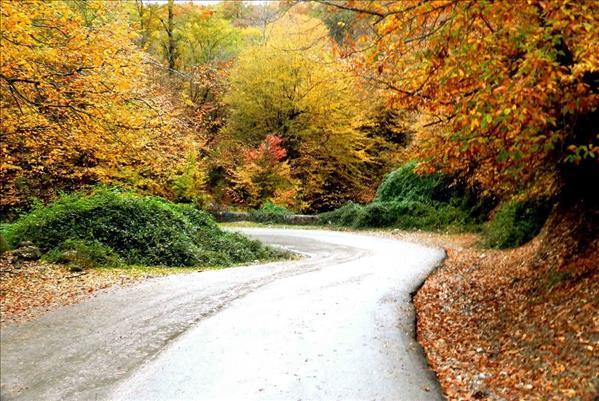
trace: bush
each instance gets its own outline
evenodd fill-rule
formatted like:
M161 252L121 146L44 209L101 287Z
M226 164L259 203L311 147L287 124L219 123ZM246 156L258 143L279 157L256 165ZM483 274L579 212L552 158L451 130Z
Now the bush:
M378 189L374 202L365 206L350 203L337 210L319 215L321 223L360 228L373 227L387 227L391 226L408 229L440 229L451 227L459 229L476 228L478 223L485 219L492 203L489 199L479 199L462 184L457 184L450 177L439 174L419 175L414 172L417 162L410 162L386 176Z
M293 213L285 207L281 206L275 204L270 202L266 202L260 209L254 209L249 211L249 215L252 222L253 221L263 223L286 223L286 217L292 215Z
M362 211L362 206L352 202L349 202L343 206L338 209L328 212L323 213L319 215L319 219L320 223L325 224L330 224L340 226L353 226L358 217Z
M355 227L386 227L396 223L397 218L393 213L389 204L376 202L367 205L360 210L352 224Z
M407 200L418 201L428 203L432 201L449 202L453 196L459 196L456 190L452 190L452 180L448 177L438 173L423 175L416 174L414 170L417 164L414 160L405 164L401 167L385 176L376 193L375 201L384 202Z
M47 253L44 258L49 262L66 264L83 268L89 268L98 266L111 267L121 266L123 262L119 255L110 248L97 241L69 240L63 242L61 245Z
M128 264L177 266L212 265L227 265L279 256L280 252L263 246L240 235L232 235L221 231L208 214L189 205L178 205L156 197L144 197L111 189L97 189L89 195L78 193L63 196L48 206L39 205L30 212L3 228L9 244L16 244L26 240L31 241L50 257L68 245L86 248L86 252L94 255L90 248L108 248Z
M537 235L541 229L547 218L551 209L550 204L547 200L539 199L521 202L511 201L500 206L484 231L486 245L495 248L507 248L520 246L529 241Z

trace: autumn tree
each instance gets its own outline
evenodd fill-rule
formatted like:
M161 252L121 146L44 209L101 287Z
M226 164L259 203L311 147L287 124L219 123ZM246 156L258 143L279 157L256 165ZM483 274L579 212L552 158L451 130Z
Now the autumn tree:
M137 23L144 49L171 70L184 71L189 68L205 64L216 64L229 61L237 55L243 41L247 40L258 34L255 30L236 27L213 8L186 3L178 3L170 1L165 4L145 3L141 0L136 0L135 7L131 5L127 6L132 19Z
M343 65L336 60L329 46L328 31L320 21L306 16L292 14L281 19L267 28L265 42L243 49L231 73L231 88L225 100L230 109L228 121L223 131L224 136L232 137L238 143L260 144L269 134L279 136L286 151L293 177L300 181L301 199L310 211L334 207L348 200L358 198L365 185L365 173L361 166L368 158L365 151L369 139L358 128L362 120L361 100L352 76Z
M260 34L254 29L236 28L214 8L185 3L161 4L149 3L137 0L134 8L129 4L129 12L139 31L141 37L145 39L141 42L148 55L144 61L153 67L151 76L153 80L170 99L177 109L179 118L185 119L198 132L206 132L212 138L223 123L225 109L221 101L227 86L228 69L245 42L254 40ZM174 52L169 51L169 43L174 43ZM175 54L174 64L170 54Z
M26 204L31 197L49 198L59 190L74 189L82 185L100 182L117 182L168 195L170 177L184 159L180 144L194 141L169 115L169 105L162 103L159 94L153 93L145 78L143 54L135 45L127 20L118 4L103 2L26 2L6 1L1 5L2 25L0 48L1 121L0 126L0 164L1 205L3 209Z
M245 206L257 208L268 202L283 205L294 205L294 197L296 193L296 182L291 177L291 170L289 164L285 159L287 151L281 146L282 139L274 135L269 135L255 148L244 147L241 151L241 159L232 172L232 179L233 185L230 190L235 201Z
M440 169L462 175L485 191L507 197L523 192L551 195L557 205L547 227L546 241L556 238L561 242L550 245L564 250L559 258L580 253L593 242L596 248L598 220L596 191L591 189L598 176L599 76L599 26L595 1L533 1L517 3L505 2L444 0L437 1L338 2L322 0L321 3L336 9L355 12L371 24L372 33L357 40L348 54L361 54L354 58L355 66L368 81L377 83L387 90L389 102L397 108L415 108L429 116L420 155L427 160L423 170Z
M348 10L339 9L332 13L327 6L325 6L318 4L313 9L311 13L316 17L322 20L329 30L331 37L340 45L347 43L348 41L351 43L366 32L368 28L368 24L355 12Z

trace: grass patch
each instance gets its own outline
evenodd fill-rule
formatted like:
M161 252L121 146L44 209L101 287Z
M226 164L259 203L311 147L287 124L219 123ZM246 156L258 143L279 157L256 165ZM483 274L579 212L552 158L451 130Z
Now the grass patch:
M189 205L174 204L158 197L145 197L115 189L99 188L90 193L76 193L65 195L47 206L37 205L28 213L20 217L13 224L3 225L2 232L11 247L25 241L32 241L49 259L62 260L73 258L79 263L98 266L125 264L129 265L172 266L227 266L255 261L280 258L284 256L283 252L263 245L240 234L222 231L208 214Z
M249 221L238 221L236 222L224 222L218 223L219 227L224 228L229 228L233 229L238 228L277 228L282 229L305 230L311 230L321 228L314 225L303 225L271 223L261 223Z

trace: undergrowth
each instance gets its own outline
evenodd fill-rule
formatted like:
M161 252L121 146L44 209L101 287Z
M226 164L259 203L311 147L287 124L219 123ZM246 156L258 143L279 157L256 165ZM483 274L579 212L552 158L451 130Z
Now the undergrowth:
M494 216L484 229L485 245L494 248L510 248L519 246L529 241L539 233L549 214L550 210L550 204L547 200L539 199L533 199L524 201L511 201L504 204L499 207Z
M2 232L11 248L29 240L42 251L49 260L68 262L70 257L83 264L93 264L97 266L125 264L130 265L195 266L203 265L226 266L258 260L265 260L282 257L283 253L236 233L222 231L209 214L190 205L172 203L157 197L142 196L114 189L98 188L90 193L76 193L65 195L47 206L38 204L28 213L19 218L13 223L2 226Z
M410 162L387 175L379 187L375 198L372 203L364 206L353 203L349 203L338 209L320 215L320 223L358 228L381 227L396 227L406 229L415 229L434 230L452 228L459 230L477 229L479 225L486 217L492 206L492 201L488 199L480 199L464 186L458 183L450 177L438 173L425 175L420 175L415 173L416 162Z
M250 220L255 222L262 223L286 223L286 217L293 214L290 210L282 206L280 206L270 202L265 202L260 209L253 209L249 211Z

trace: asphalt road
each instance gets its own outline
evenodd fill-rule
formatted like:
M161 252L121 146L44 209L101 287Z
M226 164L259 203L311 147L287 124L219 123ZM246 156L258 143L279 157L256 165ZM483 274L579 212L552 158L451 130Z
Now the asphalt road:
M88 301L59 309L28 323L10 326L1 332L0 355L1 400L342 400L442 400L441 392L414 338L414 314L409 295L443 258L443 251L401 241L356 234L313 230L243 229L248 235L300 252L306 257L297 261L192 273L149 280L132 287L105 291Z

